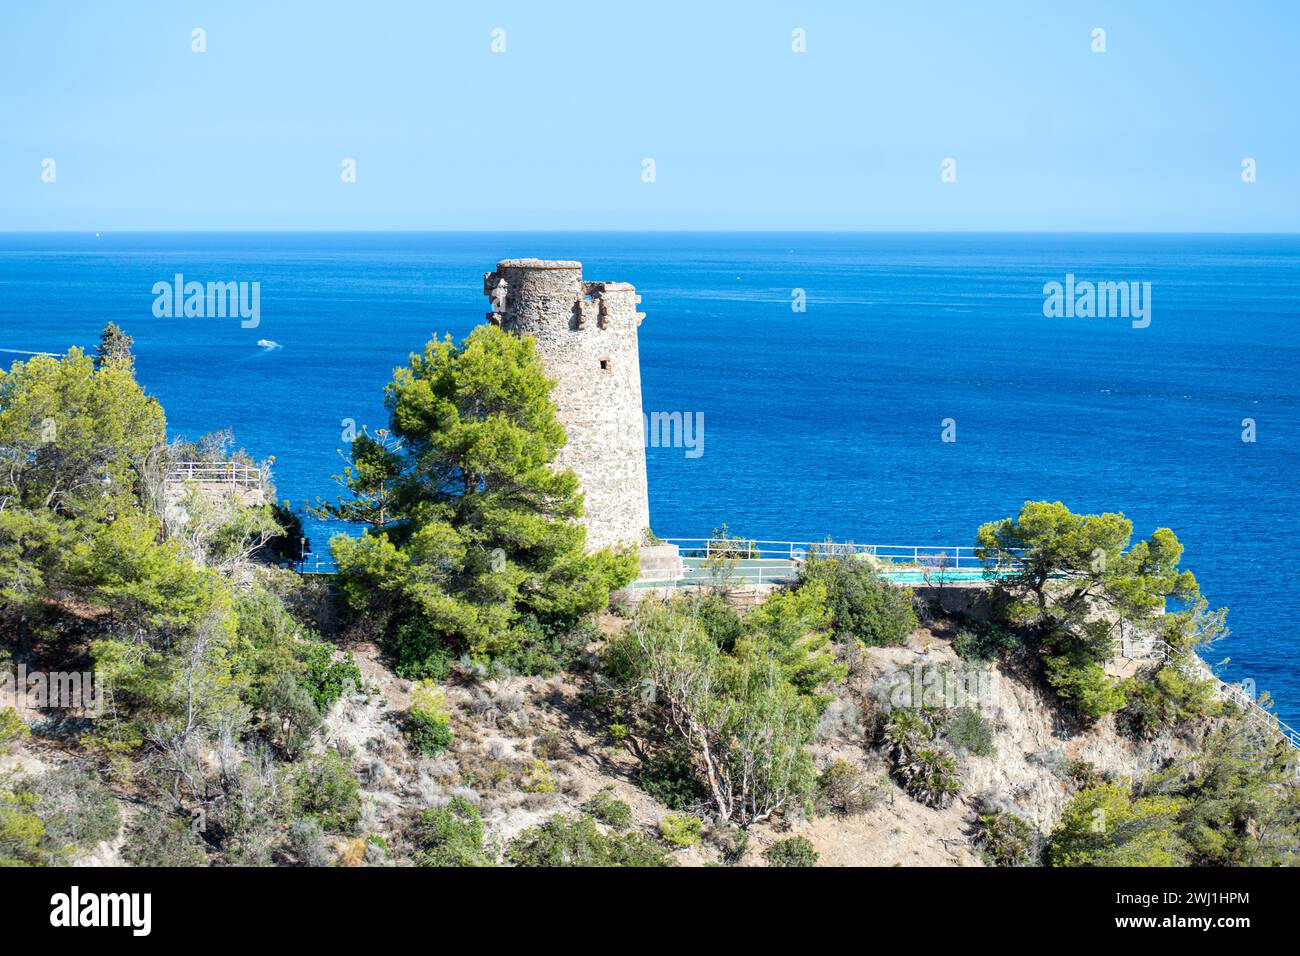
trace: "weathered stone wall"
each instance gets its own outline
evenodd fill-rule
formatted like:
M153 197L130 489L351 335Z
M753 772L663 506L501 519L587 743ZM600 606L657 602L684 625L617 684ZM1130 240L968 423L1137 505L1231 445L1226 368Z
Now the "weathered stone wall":
M488 320L515 334L533 336L547 374L557 382L552 395L569 439L556 464L574 469L584 490L589 548L639 544L649 520L637 329L644 316L635 309L641 300L631 285L621 282L583 282L580 262L518 259L499 262L496 271L485 275L484 290L493 305Z

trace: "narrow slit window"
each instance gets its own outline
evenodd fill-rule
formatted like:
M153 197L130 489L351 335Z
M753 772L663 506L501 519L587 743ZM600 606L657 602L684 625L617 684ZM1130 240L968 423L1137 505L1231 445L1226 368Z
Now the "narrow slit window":
M602 371L608 371L611 367L611 363L609 357L604 357L599 360L600 367Z

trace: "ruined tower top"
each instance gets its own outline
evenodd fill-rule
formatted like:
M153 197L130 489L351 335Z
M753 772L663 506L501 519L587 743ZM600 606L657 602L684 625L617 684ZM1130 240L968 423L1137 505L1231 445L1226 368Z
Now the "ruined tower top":
M552 395L569 439L556 464L575 470L584 491L589 545L593 550L608 546L634 546L642 542L649 520L637 329L645 315L635 309L641 299L627 282L583 282L581 263L567 260L511 259L499 262L495 271L484 275L484 290L492 305L487 320L514 334L534 336L546 374L557 382Z

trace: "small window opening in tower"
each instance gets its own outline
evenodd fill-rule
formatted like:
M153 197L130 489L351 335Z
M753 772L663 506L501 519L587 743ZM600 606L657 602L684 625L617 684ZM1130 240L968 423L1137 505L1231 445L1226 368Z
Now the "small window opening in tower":
M605 357L600 359L600 366L601 370L608 371L611 367L611 363L609 358Z

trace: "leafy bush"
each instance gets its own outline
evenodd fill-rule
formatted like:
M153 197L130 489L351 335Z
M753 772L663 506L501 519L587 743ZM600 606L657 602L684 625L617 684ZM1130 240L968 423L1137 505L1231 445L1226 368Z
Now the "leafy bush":
M451 719L442 690L428 679L418 683L412 691L410 707L406 718L406 731L417 752L425 756L435 755L451 744L453 737Z
M521 788L527 793L547 793L556 791L556 785L552 774L544 760L534 759L524 777Z
M334 645L325 641L307 641L302 651L303 681L321 715L327 713L332 706L346 691L359 689L362 684L362 675L351 652L347 652L341 660L336 658Z
M623 867L670 866L673 862L662 847L642 834L606 834L601 831L592 817L584 814L553 816L542 824L524 831L509 844L506 851L506 861L516 866Z
M952 640L953 649L963 660L979 663L993 661L1008 653L1012 653L1020 649L1022 645L1021 639L1013 632L993 624L973 630L964 628Z
M477 808L462 798L456 797L443 807L427 809L422 812L411 834L412 840L417 848L415 859L417 865L428 867L474 867L491 865L483 849L484 832L481 816Z
M1064 702L1073 706L1078 713L1085 718L1096 719L1119 710L1126 704L1124 688L1105 674L1104 665L1095 661L1081 661L1078 655L1053 655L1043 658L1047 680Z
M819 716L828 702L823 687L843 677L847 667L837 662L826 630L830 614L824 604L825 587L818 583L796 591L777 592L744 617L745 632L730 652L722 650L684 600L641 609L632 625L608 644L601 659L608 692L628 733L641 736L640 746L653 748L666 737L689 756L676 761L669 781L661 781L661 766L646 766L641 775L646 790L678 810L709 800L722 821L746 825L782 809L804 809L810 804L816 776L808 745L812 742Z
M876 787L868 781L865 771L860 767L845 759L837 759L822 771L818 778L816 804L819 812L847 816L863 812L873 804L878 796Z
M355 829L360 817L360 786L347 761L335 751L329 750L310 758L298 768L294 778L294 806L297 813L309 819L315 819L325 830L349 833Z
M683 848L693 846L699 842L703 828L703 822L698 816L671 814L660 820L660 833L665 842Z
M151 807L133 819L127 829L127 837L122 849L122 858L136 867L197 867L207 865L207 857L202 840L192 831L189 819Z
M834 632L838 635L853 638L869 646L892 646L902 644L918 624L913 608L911 591L891 584L866 562L842 556L821 557L811 556L800 571L799 588L818 581L825 584Z
M675 811L686 811L705 801L709 795L696 775L691 758L680 749L668 748L655 753L641 766L637 779L640 788L660 803Z
M411 616L400 621L391 628L385 644L394 661L394 672L401 677L413 680L425 679L440 683L447 678L457 655L447 645L440 634L433 629L426 620L418 616Z
M719 595L714 593L706 593L693 597L691 605L692 609L703 628L722 650L728 652L732 651L745 630L743 620L738 612Z
M998 808L990 808L988 812L980 814L975 821L972 835L974 843L982 852L982 856L987 865L1011 867L1032 865L1035 857L1036 835L1032 826L1025 820L1011 813Z
M564 619L547 622L532 614L523 617L520 623L518 645L498 659L499 665L515 674L535 676L548 676L570 667L585 648L599 635L591 621Z
M583 810L598 821L616 830L626 829L632 821L633 813L629 804L613 796L612 788L606 787L594 794L583 806Z
M771 867L811 867L816 865L819 855L811 841L801 835L780 840L768 847L763 854Z
M0 708L0 753L7 753L13 750L30 736L30 730L15 708L11 707Z
M1144 739L1149 739L1187 720L1218 715L1223 708L1211 680L1187 674L1173 663L1163 665L1149 679L1133 678L1124 685L1127 701L1119 716L1121 723L1134 736Z
M41 844L55 862L76 848L89 849L116 836L121 826L121 813L112 793L93 772L70 765L49 772L34 782L33 790L40 797L35 810L45 826Z
M273 743L291 759L296 757L306 746L321 722L321 715L310 691L288 672L282 672L267 685L262 694L261 704L266 713L268 732Z
M1233 715L1209 735L1202 746L1148 782L1149 789L1175 796L1180 800L1180 835L1187 844L1189 864L1201 866L1294 866L1300 863L1300 818L1296 778L1300 757L1278 734L1261 733L1259 725L1249 717Z
M946 738L957 750L983 757L992 756L995 752L993 724L976 710L968 707L961 707L954 712L944 732Z

